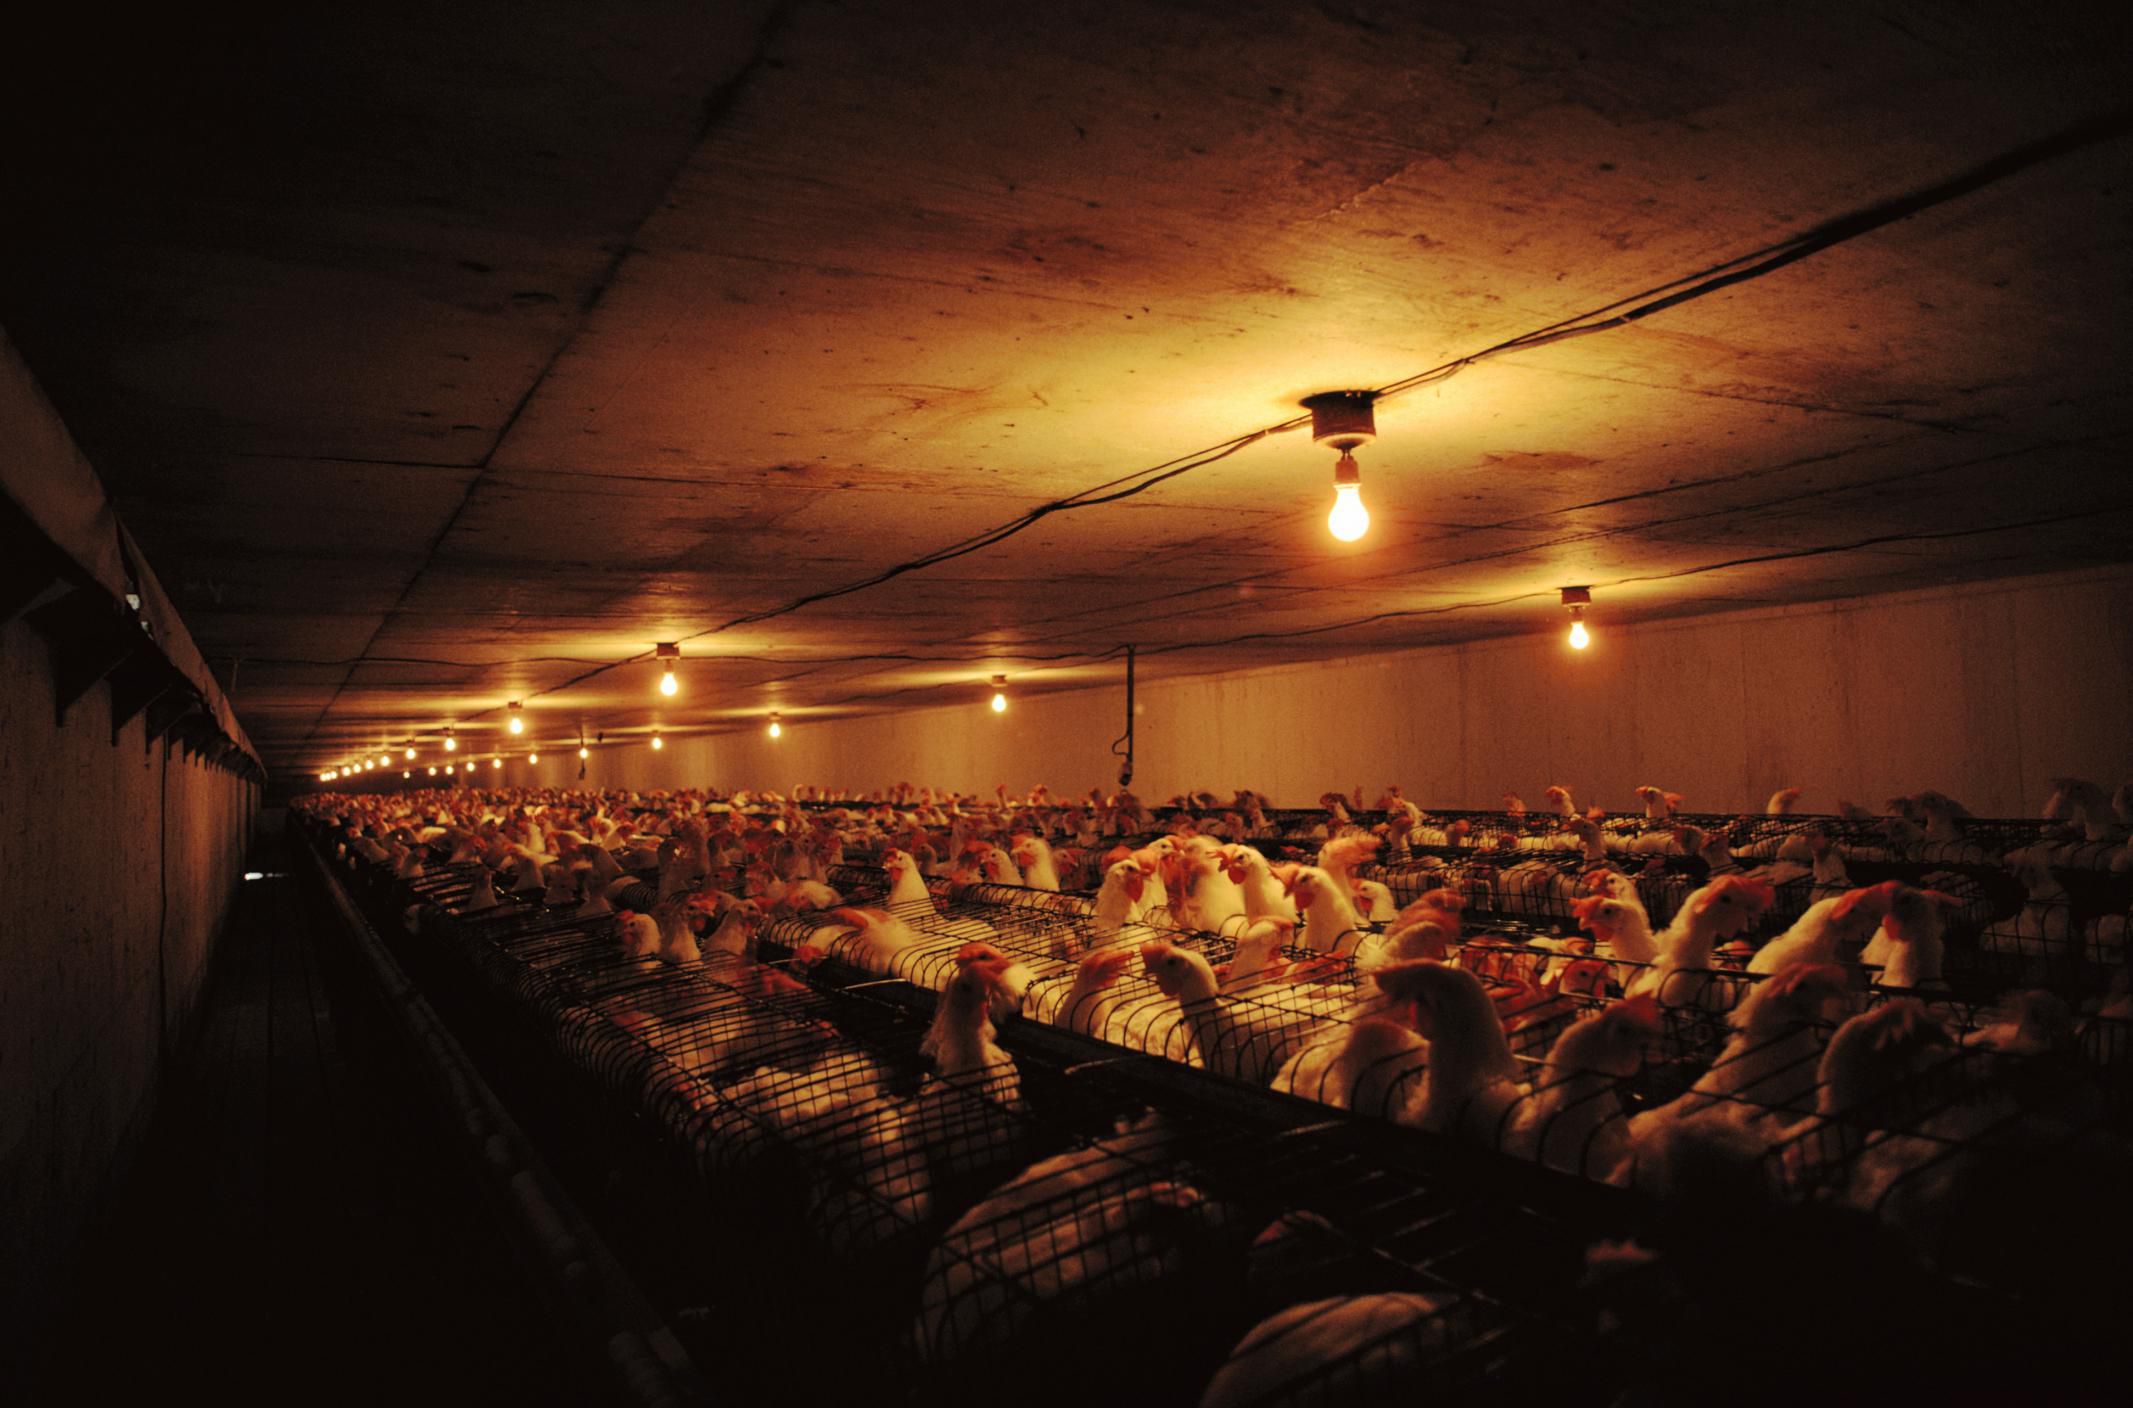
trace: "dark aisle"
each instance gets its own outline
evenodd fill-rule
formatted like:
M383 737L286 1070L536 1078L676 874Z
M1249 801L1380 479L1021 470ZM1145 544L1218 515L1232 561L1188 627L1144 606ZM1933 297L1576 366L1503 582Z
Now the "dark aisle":
M376 998L348 956L316 941L322 917L290 868L286 840L265 839L250 863L267 877L241 885L191 1059L177 1068L132 1181L85 1260L73 1300L39 1348L34 1401L106 1402L187 1391L225 1403L582 1402L586 1396L560 1354L508 1246L494 1231L404 1067Z

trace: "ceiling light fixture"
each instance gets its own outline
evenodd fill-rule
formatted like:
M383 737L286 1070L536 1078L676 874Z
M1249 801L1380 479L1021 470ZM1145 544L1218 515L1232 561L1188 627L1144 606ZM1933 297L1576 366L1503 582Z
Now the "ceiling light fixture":
M663 739L659 730L655 727L652 733L651 742L650 746L655 750L659 750L663 749Z
M1003 674L996 674L991 678L994 689L989 705L994 713L1004 713L1009 705L1005 691L1007 677Z
M779 712L773 710L770 715L768 727L768 735L773 739L781 737L782 731Z
M1371 520L1360 496L1360 471L1351 451L1375 439L1374 412L1375 392L1353 390L1322 393L1305 398L1301 404L1311 413L1313 441L1340 451L1335 472L1335 503L1327 518L1328 530L1339 541L1355 542L1365 535Z
M678 680L676 674L676 663L680 657L679 643L661 643L656 646L655 655L666 662L659 689L663 695L672 696L678 692Z
M447 726L444 731L443 749L448 752L455 751L458 746L451 727Z
M378 765L382 767L389 767L391 760L389 754L381 754L378 760Z
M410 761L414 760L416 756L416 751L413 746L409 746L404 749L403 756L405 760Z
M1569 611L1572 623L1568 635L1568 643L1574 649L1583 650L1590 644L1590 635L1583 621L1584 610L1591 603L1590 587L1579 586L1561 588L1561 603Z
M529 764L537 765L539 761L539 757L538 753L529 751L526 759Z
M581 760L589 759L589 747L582 744L577 752Z
M455 771L455 765L447 763L444 768L444 771L447 776L454 775Z
M436 776L438 772L438 768L434 765L430 765L427 770L429 776Z
M524 731L524 722L522 714L522 703L518 701L511 701L508 706L508 731L513 735L521 735Z

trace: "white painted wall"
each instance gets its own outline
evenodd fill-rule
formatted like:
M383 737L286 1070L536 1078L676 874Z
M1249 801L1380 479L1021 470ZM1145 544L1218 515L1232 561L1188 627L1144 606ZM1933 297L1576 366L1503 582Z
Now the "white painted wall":
M1592 648L1580 656L1564 647L1561 633L1153 683L1141 686L1135 791L1157 801L1187 788L1256 786L1283 804L1310 804L1324 789L1397 783L1425 806L1494 806L1507 788L1535 801L1549 782L1570 784L1580 801L1626 809L1634 786L1650 781L1684 793L1692 810L1756 809L1781 784L1804 787L1806 808L1829 811L1840 797L1876 805L1895 793L1936 786L1988 815L2033 815L2059 773L2081 773L2111 786L2133 774L2133 568L2112 568L1610 629L1601 602ZM975 790L1048 782L1057 792L1116 785L1109 745L1123 727L1123 686L1019 699L1004 717L973 703L828 723L791 723L776 743L759 732L673 742L660 754L640 746L596 750L587 778L596 785L789 787L798 781L870 789L903 780ZM575 757L543 758L542 781L560 784L576 774Z

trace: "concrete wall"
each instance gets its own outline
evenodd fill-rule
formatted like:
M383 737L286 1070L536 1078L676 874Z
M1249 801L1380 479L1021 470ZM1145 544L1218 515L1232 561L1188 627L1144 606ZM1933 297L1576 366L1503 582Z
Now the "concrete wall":
M1135 790L1154 800L1191 788L1259 787L1281 803L1309 803L1328 787L1378 789L1392 781L1424 804L1494 806L1507 788L1537 802L1544 785L1565 782L1582 801L1627 808L1633 787L1649 781L1685 793L1692 809L1757 809L1777 786L1804 787L1803 806L1828 811L1840 797L1875 805L1898 792L1937 786L1986 815L2033 815L2059 773L2087 774L2111 787L2133 773L2133 570L2122 567L1625 627L1609 626L1602 601L1589 651L1569 652L1561 633L1142 684ZM809 781L869 789L902 780L976 790L1047 782L1057 791L1115 784L1109 745L1123 730L1123 687L1020 698L1004 717L988 712L977 693L956 706L822 724L793 721L775 743L759 732L595 750L586 779L597 786L777 786ZM546 756L537 772L550 785L575 778L577 759Z
M40 636L18 621L0 628L0 992L0 1269L0 1312L19 1328L146 1129L165 1057L179 1044L197 1008L208 959L241 871L256 789L231 774L145 744L141 717L111 742L109 692L100 684L71 708L65 727L55 726L48 652Z

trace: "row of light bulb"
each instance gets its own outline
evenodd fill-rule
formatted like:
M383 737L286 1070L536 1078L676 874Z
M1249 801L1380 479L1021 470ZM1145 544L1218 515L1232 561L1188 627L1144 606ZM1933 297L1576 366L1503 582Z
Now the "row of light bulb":
M677 695L679 687L674 665L679 657L678 644L662 642L656 649L657 657L666 661L658 689L663 696ZM381 755L374 763L367 758L360 763L322 771L319 775L321 781L332 781L391 762L390 755ZM507 706L507 731L515 737L524 735L525 726L522 700L511 700ZM997 674L992 677L993 693L989 701L992 712L1004 713L1008 706L1005 675ZM779 711L770 711L766 733L773 739L782 737L782 721ZM451 726L445 726L442 746L445 752L456 752L458 745ZM655 728L649 744L655 750L663 750L664 744L660 731ZM412 762L417 753L410 745L404 751L405 760ZM580 759L590 758L590 749L582 745L578 751ZM538 763L538 753L528 753L527 762ZM412 777L412 770L403 770L403 777ZM431 766L428 775L436 775L437 769ZM447 764L446 771L450 775L454 769ZM500 757L493 765L501 767Z

